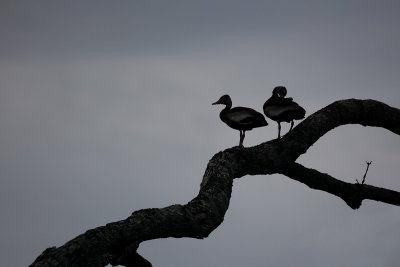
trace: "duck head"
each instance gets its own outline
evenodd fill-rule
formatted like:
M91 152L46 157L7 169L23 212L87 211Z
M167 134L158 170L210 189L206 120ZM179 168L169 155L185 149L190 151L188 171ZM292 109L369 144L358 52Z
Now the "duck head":
M232 106L232 102L230 96L228 95L223 95L219 100L211 104L213 105L222 104L227 106L230 107Z
M286 87L282 86L278 86L273 89L273 95L276 96L281 97L279 98L284 98L286 96L287 92L287 91Z

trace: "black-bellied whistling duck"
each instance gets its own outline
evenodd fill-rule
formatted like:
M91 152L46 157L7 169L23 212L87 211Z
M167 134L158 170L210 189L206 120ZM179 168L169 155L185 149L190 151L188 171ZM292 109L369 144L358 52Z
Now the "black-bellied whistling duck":
M284 86L278 86L274 88L274 89L270 98L264 103L263 108L265 115L269 118L277 122L278 124L278 138L280 138L281 125L279 124L282 122L290 122L291 124L289 132L293 127L295 120L303 119L306 113L305 109L300 106L295 102L294 102L292 98L285 98L287 91Z
M220 119L224 122L230 127L234 129L239 130L240 134L240 139L239 146L243 147L243 141L245 137L245 131L251 130L251 129L268 125L268 124L264 116L260 113L250 108L244 107L236 107L232 108L232 103L231 99L229 95L223 95L219 100L211 105L222 104L226 106L220 113Z

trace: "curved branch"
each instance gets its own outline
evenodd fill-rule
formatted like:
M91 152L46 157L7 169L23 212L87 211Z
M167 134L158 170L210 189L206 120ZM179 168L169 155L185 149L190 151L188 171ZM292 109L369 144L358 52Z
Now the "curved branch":
M368 199L382 202L394 205L400 206L400 193L396 191L377 187L365 184L354 184L345 182L332 177L326 173L322 173L316 170L305 167L297 163L293 163L286 166L278 172L300 182L305 184L311 188L324 191L341 198L347 203L347 205L354 209L358 209L364 199Z
M331 177L320 174L294 163L298 157L302 154L322 136L329 131L341 125L351 124L382 127L400 135L400 110L374 100L362 100L350 99L335 102L310 116L302 122L288 134L281 139L269 141L253 147L247 148L234 147L218 153L209 161L202 180L199 193L195 198L185 205L174 205L159 209L147 209L136 211L126 219L93 229L77 237L58 248L53 247L45 250L35 261L31 266L104 266L108 264L130 266L151 266L151 264L139 255L136 251L140 243L147 240L170 237L182 237L205 238L217 227L221 224L229 205L232 188L233 179L248 175L282 173L296 180L301 180L312 188L316 188L341 197L353 208L358 208L362 199L357 196L354 201L350 195L361 190L362 197L397 205L398 192L393 191L393 196L383 189L364 185L356 187L343 186L342 182ZM321 181L316 181L315 176L326 181L328 185L321 185Z

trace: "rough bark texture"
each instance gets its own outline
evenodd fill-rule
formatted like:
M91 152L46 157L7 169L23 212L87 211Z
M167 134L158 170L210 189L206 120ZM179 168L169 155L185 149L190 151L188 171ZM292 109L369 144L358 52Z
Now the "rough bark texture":
M31 266L71 266L103 267L107 264L129 266L152 266L149 262L137 253L137 249L140 243L147 240L170 237L188 237L201 239L206 237L222 223L230 201L233 179L248 175L272 174L279 173L305 184L311 188L321 190L337 196L345 201L351 208L356 209L360 207L363 199L369 199L395 205L400 205L400 193L398 192L365 184L351 184L336 179L328 175L305 167L295 162L298 157L303 154L323 135L336 127L347 124L358 124L385 128L398 135L400 134L400 110L374 100L365 100L349 99L335 102L308 117L280 140L272 140L253 147L245 148L234 147L215 154L209 162L205 171L198 195L185 205L173 205L159 209L145 209L136 211L126 219L87 231L58 248L54 247L46 249L35 261Z

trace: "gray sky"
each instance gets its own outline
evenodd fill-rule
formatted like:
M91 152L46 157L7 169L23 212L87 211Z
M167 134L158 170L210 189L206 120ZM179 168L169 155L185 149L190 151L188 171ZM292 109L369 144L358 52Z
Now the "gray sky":
M17 267L29 265L47 246L59 246L88 229L126 218L134 210L186 203L196 196L207 162L216 152L238 144L239 134L218 120L219 107L211 106L222 94L230 93L234 105L249 106L261 111L274 86L281 84L286 86L290 95L307 110L308 115L336 100L348 98L375 99L396 107L400 98L400 6L399 1L229 1L84 1L2 1L0 11L0 180L0 206L2 213L0 233L0 257L2 266ZM143 243L138 251L156 266L397 266L400 261L400 208L366 200L358 211L351 210L344 202L326 193L314 191L281 175L248 176L235 180L230 207L223 223L205 240L181 239L156 240ZM322 138L298 160L302 164L350 182L363 176L366 160L373 160L366 183L400 191L399 138L387 130L357 126L346 126L334 130ZM244 142L246 147L277 137L277 124L269 120L269 126L248 133Z

